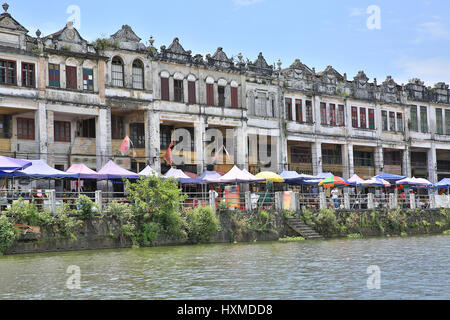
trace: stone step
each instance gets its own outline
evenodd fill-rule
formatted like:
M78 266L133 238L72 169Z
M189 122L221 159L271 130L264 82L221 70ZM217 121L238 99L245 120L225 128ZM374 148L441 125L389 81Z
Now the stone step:
M290 227L300 235L303 237L308 240L312 240L323 239L323 237L310 227L303 223L298 219L288 219L287 222L288 226Z

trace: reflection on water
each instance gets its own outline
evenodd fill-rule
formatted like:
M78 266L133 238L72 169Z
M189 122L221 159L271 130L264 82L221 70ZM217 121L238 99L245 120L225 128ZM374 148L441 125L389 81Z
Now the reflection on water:
M174 247L107 251L92 251L65 253L0 257L0 299L203 299L252 299L296 299L450 299L450 238L446 236L353 240L316 241L295 243L269 243ZM367 267L377 265L381 270L381 290L367 290ZM81 290L70 290L66 288L66 281L71 276L65 272L71 264L81 268Z

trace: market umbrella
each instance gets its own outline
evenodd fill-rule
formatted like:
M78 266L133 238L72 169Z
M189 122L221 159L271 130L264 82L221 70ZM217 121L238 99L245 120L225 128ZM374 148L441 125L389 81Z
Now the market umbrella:
M380 179L376 177L375 177L365 181L364 180L362 184L365 186L376 187L390 187L391 185L389 182L383 179Z
M343 187L350 186L351 184L343 178L335 176L331 176L331 177L325 179L320 182L318 186L321 187L330 188L339 187Z
M364 180L361 178L356 174L352 176L348 181L350 183L356 186L361 186L363 184Z
M284 183L285 181L281 176L275 173L271 172L262 172L256 175L257 178L265 179L266 181L266 183L270 181L274 183Z
M450 188L450 178L446 178L440 181L440 182L436 184L436 187L440 189L449 188Z
M397 181L397 184L400 185L405 185L419 187L432 187L433 185L431 182L425 179L421 178L417 178L413 177L414 178L408 178L401 180Z
M381 179L389 181L396 181L407 178L406 176L402 176L391 174L382 173L382 174L377 175L375 178Z

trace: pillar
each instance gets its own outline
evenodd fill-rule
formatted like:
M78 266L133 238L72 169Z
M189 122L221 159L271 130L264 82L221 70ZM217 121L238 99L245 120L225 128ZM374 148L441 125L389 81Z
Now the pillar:
M374 209L375 206L374 201L374 194L370 193L369 195L368 193L368 208L369 210Z
M428 167L429 181L434 184L438 182L437 179L437 163L436 148L434 144L433 143L431 147L428 151Z
M39 140L39 147L40 159L45 160L47 163L48 159L48 142L47 119L47 114L46 107L43 103L39 103L39 108L37 112L37 116L38 132L37 136Z
M375 174L378 175L384 172L384 158L383 147L381 146L377 146L375 150Z
M54 157L53 153L54 147L54 112L52 111L47 111L46 114L46 119L47 117L46 123L47 127L44 131L46 130L47 140L47 162L49 166L53 167L54 165Z
M409 177L413 176L412 175L411 167L410 148L409 146L406 146L405 150L403 152L402 174L403 175Z
M205 146L204 139L206 124L205 126L205 121L203 117L200 117L200 121L195 124L194 132L195 146L195 156L197 167L197 172L199 175L203 173L205 171L207 163L206 164L205 157ZM220 145L219 148L221 147Z
M159 173L161 172L161 160L160 137L160 114L154 111L148 110L145 113L145 127L146 151L145 149L147 159L154 170Z
M99 113L97 123L96 145L97 149L96 151L97 155L97 170L99 170L109 161L112 156L112 148L111 125L111 110L109 109L103 108L99 110Z
M317 175L323 172L322 161L322 144L319 142L314 142L316 143L312 143L312 153L313 171L313 175Z
M236 147L237 145L236 152L236 164L242 169L247 169L248 171L248 141L247 122L243 122L241 127L236 128Z
M342 145L343 168L343 172L344 178L349 178L353 176L354 174L354 168L353 149L353 145L349 143L350 144Z

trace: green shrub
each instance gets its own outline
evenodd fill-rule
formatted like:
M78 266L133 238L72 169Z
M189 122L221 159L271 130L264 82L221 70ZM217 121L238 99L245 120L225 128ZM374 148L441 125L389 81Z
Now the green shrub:
M302 237L298 236L300 237L287 237L279 239L280 242L297 242L306 241L306 239Z
M121 203L114 201L109 204L106 211L107 211L109 215L118 219L122 221L129 221L133 219L134 217L133 211L131 205L127 203Z
M19 231L14 225L10 218L0 214L0 254L4 254L5 251L12 246L15 240L19 234Z
M34 226L45 226L50 225L54 222L54 218L52 217L48 211L39 211L38 207L34 203L30 203L21 198L13 203L11 207L6 211L7 216L11 217L16 224L22 224Z
M447 230L442 233L445 235L450 235L450 230Z
M187 234L188 238L191 243L195 243L208 242L214 234L215 234L219 231L220 225L219 221L214 212L211 208L205 208L200 207L184 212L185 217Z
M352 239L361 239L364 237L360 234L349 234L347 237L347 238Z
M316 219L315 223L318 230L320 234L331 236L339 233L340 229L340 227L338 223L337 218L333 210L327 209L322 209Z
M94 214L99 211L98 205L88 197L84 195L80 195L78 199L76 200L75 204L77 209L77 213L82 217L87 219L92 217L96 215Z

